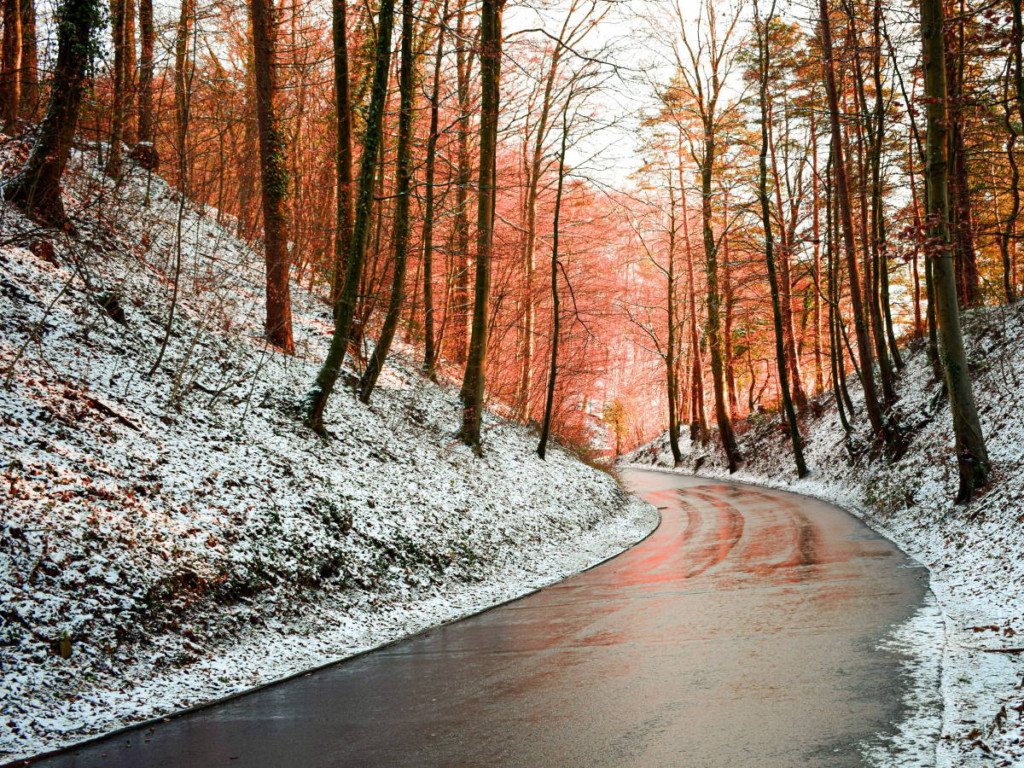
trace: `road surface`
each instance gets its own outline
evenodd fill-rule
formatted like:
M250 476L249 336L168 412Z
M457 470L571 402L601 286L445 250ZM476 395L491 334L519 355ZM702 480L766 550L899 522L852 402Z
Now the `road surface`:
M527 598L308 676L140 731L131 732L41 763L50 766L140 768L230 766L337 768L343 766L546 766L703 768L842 767L862 765L858 744L890 730L900 714L898 659L876 647L890 626L911 617L927 590L926 571L845 512L824 503L785 493L661 473L628 471L626 483L661 509L662 524L650 538L617 558Z

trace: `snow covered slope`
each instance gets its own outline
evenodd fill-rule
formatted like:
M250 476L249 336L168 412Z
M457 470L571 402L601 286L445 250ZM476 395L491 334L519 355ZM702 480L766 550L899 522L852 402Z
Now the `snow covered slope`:
M326 417L333 438L324 442L299 425L294 406L310 385L331 330L329 306L295 286L296 357L281 356L262 342L262 259L217 223L216 212L198 209L157 178L146 179L138 170L117 190L89 167L95 156L77 155L71 194L78 229L72 236L39 230L9 207L0 207L0 705L0 762L65 744L115 726L202 702L358 651L527 592L621 551L655 526L655 510L623 494L613 478L556 449L542 462L535 455L536 438L525 428L488 416L485 457L477 459L454 438L460 406L454 388L427 383L399 356L389 368L370 408L360 405L345 389L336 393ZM166 350L158 361L175 287L179 294Z
M994 472L992 486L969 506L953 505L957 482L949 408L920 343L905 351L907 364L899 383L899 422L908 429L909 447L903 458L894 462L866 451L866 418L861 414L856 435L847 439L829 394L819 399L824 415L806 417L802 425L811 477L796 481L787 435L775 416L759 416L739 425L742 451L749 460L734 478L817 496L849 508L930 569L932 587L946 621L941 686L945 702L944 721L936 746L938 766L1024 766L1024 696L1021 692L1024 643L1024 306L973 311L964 320L976 392ZM720 477L728 476L720 446L691 445L684 437L685 461L678 471ZM625 457L627 463L671 467L672 459L665 436ZM863 403L862 394L852 391L855 406Z

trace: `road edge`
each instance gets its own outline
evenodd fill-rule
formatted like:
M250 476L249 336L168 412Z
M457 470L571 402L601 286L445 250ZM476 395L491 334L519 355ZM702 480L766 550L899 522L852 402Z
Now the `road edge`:
M621 550L599 560L584 568L514 596L370 647L275 679L188 707L119 727L55 749L0 764L0 768L13 768L35 764L48 759L68 754L109 739L157 725L230 702L294 680L301 677L309 676L413 639L447 626L478 616L524 599L602 565L618 557L647 540L662 526L662 516L660 510L644 501L653 510L655 518L653 527L640 537ZM629 493L635 500L640 498L634 494Z

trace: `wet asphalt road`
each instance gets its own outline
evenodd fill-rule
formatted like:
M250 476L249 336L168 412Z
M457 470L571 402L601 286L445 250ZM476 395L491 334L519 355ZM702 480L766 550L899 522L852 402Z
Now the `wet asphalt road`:
M858 744L890 729L900 713L897 658L874 647L890 626L911 616L927 590L926 571L847 514L824 503L784 493L660 473L625 472L627 483L662 510L662 525L647 541L603 565L503 607L323 671L142 731L135 731L40 764L50 766L139 768L229 766L332 768L343 766L660 766L676 768L839 768L862 765Z

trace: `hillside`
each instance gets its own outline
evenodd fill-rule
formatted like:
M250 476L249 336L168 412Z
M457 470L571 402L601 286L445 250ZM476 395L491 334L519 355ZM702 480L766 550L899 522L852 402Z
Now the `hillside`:
M949 409L920 342L906 350L906 366L899 381L898 421L909 444L905 454L897 459L878 455L868 446L864 415L857 420L858 432L846 436L829 393L819 398L822 416L807 415L801 423L811 476L796 481L788 435L775 414L758 415L738 425L746 463L731 479L785 488L833 501L853 511L930 569L931 585L946 621L940 687L945 702L938 765L1018 766L1024 758L1024 730L1019 723L1024 704L1020 688L1024 667L1020 660L1024 627L1024 378L1024 305L972 311L964 319L977 398L994 471L992 486L967 507L953 504L958 482ZM717 477L729 476L718 444L703 446L683 438L684 460L678 471ZM671 454L664 436L624 457L626 463L672 467ZM855 406L864 401L856 390L851 391Z
M541 462L531 431L488 414L484 457L477 458L455 438L460 408L455 389L423 380L412 361L396 354L369 408L340 390L329 405L326 441L300 426L294 407L311 382L331 329L329 306L298 285L293 285L297 355L288 358L267 347L262 337L262 257L232 236L229 218L193 205L160 180L135 169L117 189L94 169L95 156L78 153L67 193L76 228L72 235L40 230L9 207L0 208L0 645L0 762L58 746L113 727L213 699L373 646L522 594L615 554L653 528L655 511L624 494L614 479L556 448ZM0 176L6 176L18 150L8 143L0 160Z

